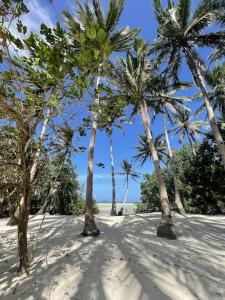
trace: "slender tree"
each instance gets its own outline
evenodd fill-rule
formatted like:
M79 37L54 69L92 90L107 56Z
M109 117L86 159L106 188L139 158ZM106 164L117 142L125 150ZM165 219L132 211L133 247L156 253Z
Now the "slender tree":
M177 172L177 168L175 155L173 153L171 146L167 128L167 121L165 112L163 112L163 121L164 131L167 147L169 158L171 168L173 175L174 186L175 194L175 202L177 206L178 210L181 214L184 214L185 212L184 207L181 200L179 188L179 184L178 179L176 174Z
M153 52L158 54L158 58L161 60L165 59L168 63L166 70L171 76L177 80L183 54L186 59L189 68L196 84L200 89L203 96L208 117L211 128L221 154L224 167L225 167L225 145L218 127L215 115L211 104L204 77L205 73L205 66L196 49L198 47L224 48L225 42L225 35L223 31L211 32L206 32L210 25L216 22L221 13L224 13L225 5L224 1L202 0L192 15L191 10L191 0L181 0L176 4L169 0L168 2L167 8L164 9L160 0L154 0L155 15L158 22L158 35L157 40L153 46Z
M127 200L129 184L129 178L135 180L139 177L139 173L138 173L133 169L133 165L126 160L123 160L120 165L122 172L116 173L119 175L125 176L125 183L126 187L125 196L121 207L119 213L118 211L118 215L122 215L123 214L123 210Z
M133 51L129 51L127 54L126 60L121 58L116 65L109 80L119 87L122 97L126 98L128 103L132 103L134 106L134 113L139 111L142 119L149 149L153 160L156 172L160 195L162 214L161 222L157 231L158 236L174 239L176 236L173 229L171 211L169 204L167 191L160 165L158 154L156 149L150 127L151 125L150 120L150 116L148 112L148 107L146 102L150 100L156 99L156 94L154 89L156 80L158 80L158 77L155 73L155 63L148 61L147 57L148 51L148 47L143 40L136 40L135 42ZM155 103L152 100L152 105Z
M76 0L77 12L76 19L74 19L68 11L64 12L65 17L69 28L69 32L76 46L76 50L78 47L80 52L79 62L83 68L95 75L95 96L94 105L96 109L100 104L99 98L101 74L103 74L109 66L109 58L114 51L123 51L131 47L133 39L138 33L138 30L130 30L127 26L117 30L117 26L119 22L124 6L124 0L110 0L108 9L106 13L104 13L99 0L91 0L90 3L86 2L83 4ZM100 232L95 223L93 211L93 178L94 152L96 133L98 125L97 121L98 115L95 111L93 115L93 120L88 152L88 163L86 189L86 208L84 229L81 235L88 236L96 236L100 234Z

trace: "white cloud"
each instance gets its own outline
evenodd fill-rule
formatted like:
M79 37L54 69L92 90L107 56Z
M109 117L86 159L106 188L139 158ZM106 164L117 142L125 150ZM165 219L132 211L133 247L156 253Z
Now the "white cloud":
M105 173L97 173L99 174L94 174L94 179L95 181L104 180L111 180L112 176L111 178L111 174ZM86 174L83 174L79 175L79 180L82 182L86 182ZM117 179L124 179L124 177L122 176L120 176L116 174L115 177L116 175Z
M51 16L51 12L48 8L43 5L43 1L42 0L42 5L40 0L28 0L24 2L27 6L29 10L28 14L22 16L22 21L27 27L29 31L38 32L39 32L41 23L45 23L48 27L53 27L54 23Z
M28 33L30 32L39 33L40 31L40 26L43 22L44 23L49 27L54 27L54 23L51 16L51 11L42 4L40 0L26 0L25 3L29 10L29 14L23 14L20 18L23 24L27 27ZM16 27L17 20L13 20L15 21L11 23L10 30L11 32L15 37L22 38L22 36L17 30L17 25ZM10 47L10 51L12 55L26 56L28 54L26 50L21 50L17 49L17 50L12 47Z

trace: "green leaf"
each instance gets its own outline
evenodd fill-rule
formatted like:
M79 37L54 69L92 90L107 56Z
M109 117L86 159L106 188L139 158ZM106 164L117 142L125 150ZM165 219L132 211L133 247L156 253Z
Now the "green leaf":
M87 28L86 33L88 38L92 40L94 40L96 37L96 31L94 27L90 27L92 28Z
M107 39L107 35L104 30L100 28L97 33L97 40L101 43L102 43Z

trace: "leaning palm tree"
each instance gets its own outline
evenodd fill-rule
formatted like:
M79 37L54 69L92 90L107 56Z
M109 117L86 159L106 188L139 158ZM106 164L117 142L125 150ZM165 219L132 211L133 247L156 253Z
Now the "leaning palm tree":
M79 0L75 0L77 8L77 14L75 19L67 10L64 14L69 29L69 33L74 46L75 52L79 49L78 64L81 64L82 68L86 68L90 72L95 75L96 81L95 85L96 95L94 102L95 107L100 106L99 95L99 88L102 72L109 68L109 58L114 51L123 51L131 47L133 38L138 34L139 30L130 30L127 26L117 30L117 26L121 16L124 6L124 0L110 0L108 10L105 14L98 0L91 0L89 4L86 0L82 5ZM93 177L94 155L94 150L97 127L97 114L95 111L94 113L88 152L88 167L87 172L86 195L85 224L82 234L85 236L97 236L100 232L95 223L93 209Z
M179 136L178 143L182 143L185 138L186 137L187 137L192 149L193 155L196 156L196 152L193 143L196 143L196 139L205 132L201 130L204 129L208 129L208 126L206 121L200 120L194 121L193 119L195 115L195 114L192 116L189 110L178 110L177 112L172 114L171 118L173 123L176 126L170 130L169 131L174 133Z
M155 83L154 87L156 95L156 97L149 101L148 100L148 104L153 105L153 109L155 110L154 115L160 114L162 115L164 132L167 149L169 158L168 162L173 176L175 195L175 203L179 212L184 215L185 211L181 200L179 188L179 182L177 176L177 169L176 160L174 154L172 150L168 133L167 124L167 118L171 119L170 114L177 111L182 110L188 110L188 107L185 106L184 103L191 100L187 97L177 97L176 92L190 86L189 82L183 82L175 81L177 82L172 82L167 78L163 76L158 79Z
M160 0L154 0L155 15L158 22L158 35L157 40L153 45L152 53L158 53L158 59L163 60L168 62L167 73L177 80L183 54L186 59L189 68L196 84L200 89L203 96L206 109L210 125L216 142L222 157L223 164L225 168L225 145L218 127L215 115L211 105L204 78L205 66L197 51L197 47L209 47L223 49L225 44L225 35L223 31L206 33L204 32L209 26L217 21L219 14L224 13L225 7L224 1L208 0L202 0L193 14L191 12L191 0L181 0L176 5L173 1L168 0L168 5L166 9L164 9Z
M157 95L159 93L154 91L155 82L159 80L157 74L155 74L155 64L147 60L148 46L143 40L136 40L134 44L134 48L132 51L128 51L126 59L120 58L117 62L109 80L119 88L119 93L121 93L121 97L126 98L128 102L134 105L134 113L140 112L143 123L149 149L152 157L156 172L159 189L162 212L162 216L160 224L158 227L157 232L158 236L174 239L176 236L172 224L171 210L169 204L167 191L160 165L159 159L150 127L150 116L148 112L147 102L153 98L157 101L156 93Z
M125 203L126 203L128 194L129 180L130 178L134 180L136 180L139 176L140 174L136 172L133 168L133 166L131 162L130 164L127 160L123 160L120 165L122 170L123 171L116 174L120 175L125 176L125 183L126 187L125 196L122 205L118 214L121 215L122 215Z

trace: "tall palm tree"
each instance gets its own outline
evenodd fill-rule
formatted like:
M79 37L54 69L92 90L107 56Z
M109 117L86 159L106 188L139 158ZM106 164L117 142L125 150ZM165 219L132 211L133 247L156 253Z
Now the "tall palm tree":
M201 130L204 129L208 129L208 127L207 122L206 122L202 120L192 121L195 116L195 113L192 117L189 110L178 110L177 112L172 114L172 121L175 126L174 128L169 131L173 132L177 135L179 135L179 143L182 143L185 138L186 137L187 137L191 146L194 157L196 154L193 143L196 143L196 138L205 133Z
M121 166L122 172L116 173L119 175L125 176L125 181L126 189L125 196L123 201L122 206L118 214L122 214L124 207L125 204L127 200L128 192L129 182L129 178L135 180L139 177L139 173L138 173L133 169L133 165L126 160L123 160L120 165Z
M193 14L191 12L191 0L181 0L176 4L169 0L166 10L162 6L161 0L154 0L155 15L158 22L158 35L156 43L153 46L153 52L158 54L158 59L163 60L163 59L167 60L168 64L166 71L177 80L182 59L182 55L184 55L195 82L200 89L203 96L206 109L210 125L215 139L222 157L223 164L225 168L225 145L218 127L215 115L212 107L210 103L209 94L208 94L204 77L205 70L205 66L196 49L198 47L224 48L225 42L225 36L224 32L214 32L206 33L205 30L212 24L217 21L218 17L223 12L224 14L225 5L224 1L202 0Z
M128 51L126 59L120 58L113 71L109 80L119 88L122 97L126 98L128 102L134 105L134 113L140 112L143 123L148 145L154 164L156 172L159 189L162 212L162 216L160 224L158 227L157 232L158 236L174 239L176 236L172 224L171 210L169 204L167 191L160 165L159 159L154 142L150 127L150 116L148 112L147 101L151 100L153 95L156 100L156 94L154 89L155 83L158 78L154 71L155 67L155 63L150 62L147 58L148 50L148 45L142 40L135 40L133 51Z
M119 120L115 120L108 128L107 126L106 132L109 140L110 152L110 161L111 167L112 185L112 202L111 215L113 216L117 215L116 208L116 195L115 176L115 169L114 164L113 145L113 127L118 128L123 134L124 136L124 131L122 125L124 123L129 123L122 119L117 119Z
M80 59L77 61L84 66L96 76L96 81L95 88L97 93L94 102L96 108L100 105L98 88L100 83L102 71L109 66L108 64L109 58L114 51L123 51L131 47L134 37L138 34L139 30L130 30L127 26L117 30L117 26L119 22L124 6L124 0L110 0L108 10L105 14L99 0L92 0L88 3L86 0L82 5L79 0L76 0L77 12L76 19L67 11L64 13L69 29L71 37L74 42L75 50L78 48L80 52ZM96 236L100 234L100 232L95 223L93 209L93 177L94 155L94 150L97 127L97 113L94 113L88 152L88 164L86 190L86 202L85 223L82 235L87 236Z
M160 114L162 115L164 132L167 149L169 158L168 163L169 161L169 166L173 175L174 186L175 194L175 204L177 205L178 211L182 214L186 213L185 212L181 199L180 195L178 178L176 174L177 172L176 160L170 144L170 141L167 128L167 117L171 120L170 114L177 111L182 110L189 110L183 103L191 100L187 97L178 97L174 94L179 90L189 87L191 85L187 82L179 82L177 79L174 83L164 76L158 79L154 86L156 97L149 101L149 105L153 105L155 111L155 115ZM151 102L154 101L154 103Z

